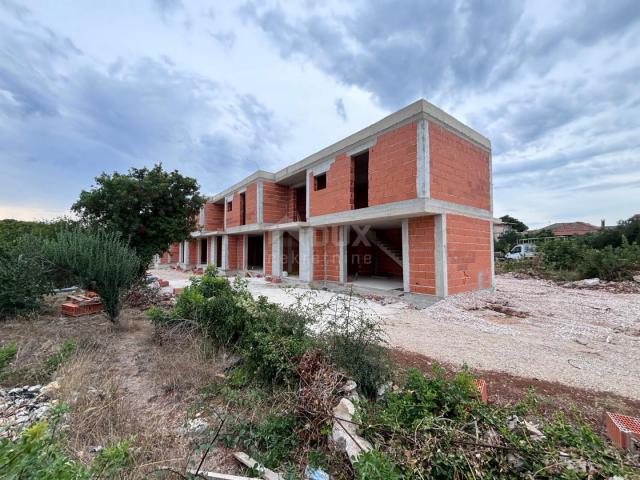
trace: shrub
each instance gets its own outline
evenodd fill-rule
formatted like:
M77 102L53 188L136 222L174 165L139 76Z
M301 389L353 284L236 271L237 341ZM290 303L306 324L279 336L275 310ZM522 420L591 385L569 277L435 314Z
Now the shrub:
M629 244L624 238L621 247L615 248L611 246L607 246L600 250L592 249L585 249L580 262L578 263L577 268L583 278L596 277L606 280L626 280L631 278L636 271L640 270L640 246L636 244Z
M16 441L12 442L7 438L0 439L0 469L3 479L10 480L30 479L53 480L89 480L93 478L117 478L120 473L129 463L129 443L121 442L113 446L107 446L98 454L90 468L72 459L66 454L62 441L62 434L59 425L61 417L67 410L64 405L59 405L53 408L51 423L42 421L31 425L22 431Z
M11 342L4 345L0 348L0 378L1 378L4 370L11 361L15 358L17 351L17 347L15 343Z
M403 478L392 460L386 454L373 450L368 452L361 454L354 466L356 480L399 480Z
M94 231L75 229L59 232L54 240L47 242L47 255L54 264L68 271L81 281L85 286L89 286L97 292L101 297L105 312L112 322L117 321L124 296L135 282L137 278L140 262L135 252L121 239L119 234L98 230Z
M329 358L338 367L346 371L357 383L361 392L370 397L374 397L378 387L388 379L390 372L390 368L387 356L383 347L385 343L383 330L379 319L373 316L352 293L347 296L335 296L329 304L324 306L324 311L332 313L326 314L322 320L324 326L322 333Z
M574 239L556 240L543 243L540 247L542 253L544 265L549 268L557 270L574 270L581 260L584 252L584 246Z
M36 310L41 307L43 296L53 292L53 284L51 276L52 266L40 248L41 239L34 236L23 236L11 246L0 247L0 318Z

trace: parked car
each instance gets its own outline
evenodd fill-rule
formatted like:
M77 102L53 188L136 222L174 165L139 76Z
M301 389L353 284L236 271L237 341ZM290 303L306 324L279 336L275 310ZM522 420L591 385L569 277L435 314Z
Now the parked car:
M526 258L534 257L536 253L536 249L534 244L518 244L511 249L509 253L506 254L505 258L507 259L518 260Z

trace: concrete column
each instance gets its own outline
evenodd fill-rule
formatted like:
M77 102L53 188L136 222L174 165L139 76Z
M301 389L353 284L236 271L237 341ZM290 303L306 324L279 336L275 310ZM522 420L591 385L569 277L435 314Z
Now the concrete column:
M228 235L223 235L222 240L222 259L221 264L222 262L221 269L224 270L228 270L229 268L229 251L228 244L229 240Z
M280 277L282 274L282 232L274 230L272 233L272 275L275 277Z
M248 270L248 235L243 235L243 255L242 270Z
M494 241L494 223L490 219L490 243L491 265L491 273L490 271L491 279L491 290L495 289L495 264Z
M257 196L257 223L263 223L263 185L264 187L263 181L258 181L257 186L257 193L256 198Z
M209 239L210 246L209 250L210 254L210 256L208 259L208 263L211 265L215 265L217 257L217 245L216 236L211 236Z
M183 265L188 265L189 263L189 242L187 241L183 241L183 253L184 251L183 260Z
M338 234L339 267L339 283L345 283L348 277L347 272L347 267L348 263L347 258L348 230L351 226L343 226L345 225L339 227Z
M409 236L409 219L404 219L401 224L402 244L402 257L403 279L403 289L406 293L410 291L410 259Z
M313 228L299 228L299 271L300 269L299 277L301 281L311 282L313 279Z
M426 198L430 197L430 166L429 125L426 119L418 120L417 127L417 167L416 186L417 196L420 198Z
M448 284L447 257L446 214L435 215L435 266L436 288L436 295L439 297L444 297L448 295Z

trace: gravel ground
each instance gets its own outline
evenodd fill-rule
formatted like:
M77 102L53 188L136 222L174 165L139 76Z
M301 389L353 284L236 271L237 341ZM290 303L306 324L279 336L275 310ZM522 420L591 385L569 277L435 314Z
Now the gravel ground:
M640 294L616 294L605 291L568 289L543 280L517 279L507 275L496 276L496 293L480 292L450 297L425 309L418 309L402 301L385 304L369 299L365 305L382 318L391 345L457 365L465 363L474 368L505 372L520 376L558 382L571 386L610 392L640 400L640 317ZM260 279L250 279L249 287L254 295L265 295L272 301L287 305L295 300L289 290ZM172 286L183 286L188 275L170 270L152 272L170 281ZM335 294L316 290L317 301L327 301Z

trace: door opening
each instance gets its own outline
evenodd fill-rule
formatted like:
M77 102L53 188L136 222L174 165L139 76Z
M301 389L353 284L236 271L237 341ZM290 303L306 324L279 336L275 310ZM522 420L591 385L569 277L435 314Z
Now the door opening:
M200 240L200 264L207 264L208 262L208 254L207 249L208 239L204 238Z
M216 239L216 267L221 268L222 266L222 236L217 236Z

